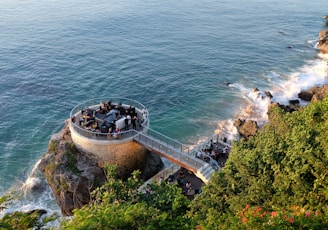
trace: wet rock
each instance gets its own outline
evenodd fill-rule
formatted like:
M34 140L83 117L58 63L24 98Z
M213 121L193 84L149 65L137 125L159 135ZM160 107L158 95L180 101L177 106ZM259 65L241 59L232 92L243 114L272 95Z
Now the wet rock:
M309 101L308 102L312 100L313 96L320 90L320 87L319 86L315 86L307 90L303 91L301 91L298 95L299 98L305 101Z
M297 105L300 104L300 101L297 99L293 99L295 100L289 100L289 104L293 105Z
M245 120L237 119L236 121L235 119L234 125L237 129L239 133L242 137L246 138L246 139L252 136L255 136L257 133L259 129L259 128L256 121L250 120Z
M273 96L270 91L266 91L264 92L267 97L271 99L273 98Z

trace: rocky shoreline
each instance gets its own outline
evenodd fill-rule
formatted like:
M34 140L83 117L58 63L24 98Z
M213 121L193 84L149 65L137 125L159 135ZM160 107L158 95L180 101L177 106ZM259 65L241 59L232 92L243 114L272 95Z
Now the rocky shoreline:
M298 95L297 99L290 100L288 105L284 105L277 102L273 102L269 105L267 114L270 114L270 110L274 107L278 107L282 108L285 112L293 112L299 110L301 101L308 102L308 103L312 102L321 101L328 93L328 84L320 86L314 86L307 90L301 91ZM256 135L260 128L257 122L253 120L235 119L234 126L236 127L239 134L241 138L248 138ZM271 99L273 98L270 92L265 92L265 95ZM256 88L252 91L261 93L259 89Z

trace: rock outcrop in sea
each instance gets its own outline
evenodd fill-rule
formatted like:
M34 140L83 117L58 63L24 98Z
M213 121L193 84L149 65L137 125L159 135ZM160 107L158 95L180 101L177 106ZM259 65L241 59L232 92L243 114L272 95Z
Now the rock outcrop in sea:
M327 54L328 52L328 29L324 29L326 30L322 30L319 34L318 48L319 48L321 52ZM323 18L327 20L326 24L328 27L328 16L324 16Z
M61 209L61 211L64 216L71 216L73 209L78 209L90 202L90 194L93 190L102 185L106 182L106 177L103 169L95 157L91 154L87 154L77 149L74 144L71 138L67 119L63 128L59 133L53 135L49 141L47 153L43 156L39 165L39 168L45 177L51 189L57 203ZM154 175L162 169L163 163L160 157L150 152L149 151L145 169L139 169L142 173L142 179L146 180Z

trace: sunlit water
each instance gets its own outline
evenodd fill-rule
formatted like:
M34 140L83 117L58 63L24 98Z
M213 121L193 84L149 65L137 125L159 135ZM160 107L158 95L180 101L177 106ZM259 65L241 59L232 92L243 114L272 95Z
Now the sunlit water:
M0 6L0 101L1 108L0 125L0 196L11 190L21 190L25 197L6 211L44 208L50 211L58 210L48 187L35 169L36 163L46 151L49 137L60 130L74 105L88 99L104 97L124 97L136 100L147 106L150 113L150 127L183 143L193 145L222 130L233 135L233 121L236 117L251 118L265 123L268 101L251 92L253 88L272 92L275 101L286 103L290 99L295 99L299 90L327 82L327 58L315 49L319 31L326 27L322 16L327 13L327 4L320 0L302 1L251 0L247 1L226 0L218 1L170 1L112 1L86 1L70 0L66 1L2 0ZM40 185L40 191L31 191L32 185Z

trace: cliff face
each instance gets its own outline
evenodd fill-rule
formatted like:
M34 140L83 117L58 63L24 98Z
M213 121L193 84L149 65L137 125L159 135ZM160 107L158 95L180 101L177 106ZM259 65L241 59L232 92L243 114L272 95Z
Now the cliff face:
M50 140L47 153L42 158L39 167L40 171L43 173L51 189L57 203L60 207L63 215L68 216L72 215L72 210L77 209L90 202L90 192L105 183L106 179L103 169L100 165L103 165L103 162L99 162L93 155L84 153L76 148L71 138L67 120L63 129L58 133L53 135ZM146 164L146 168L140 169L142 172L143 179L147 179L157 173L163 166L163 164L160 157L149 152Z
M319 33L319 38L318 47L322 53L328 53L328 29L324 30Z
M328 53L328 29L324 30L322 30L319 34L318 48L319 48L322 53ZM324 16L323 18L327 20L326 23L327 26L328 24L328 16Z
M75 147L70 137L70 132L66 121L65 127L58 133L52 136L49 142L47 153L42 158L39 167L40 170L44 175L52 191L57 203L60 207L63 215L72 215L72 209L79 208L90 202L90 192L98 186L104 184L106 178L102 168L98 167L95 161L88 156L78 151Z

